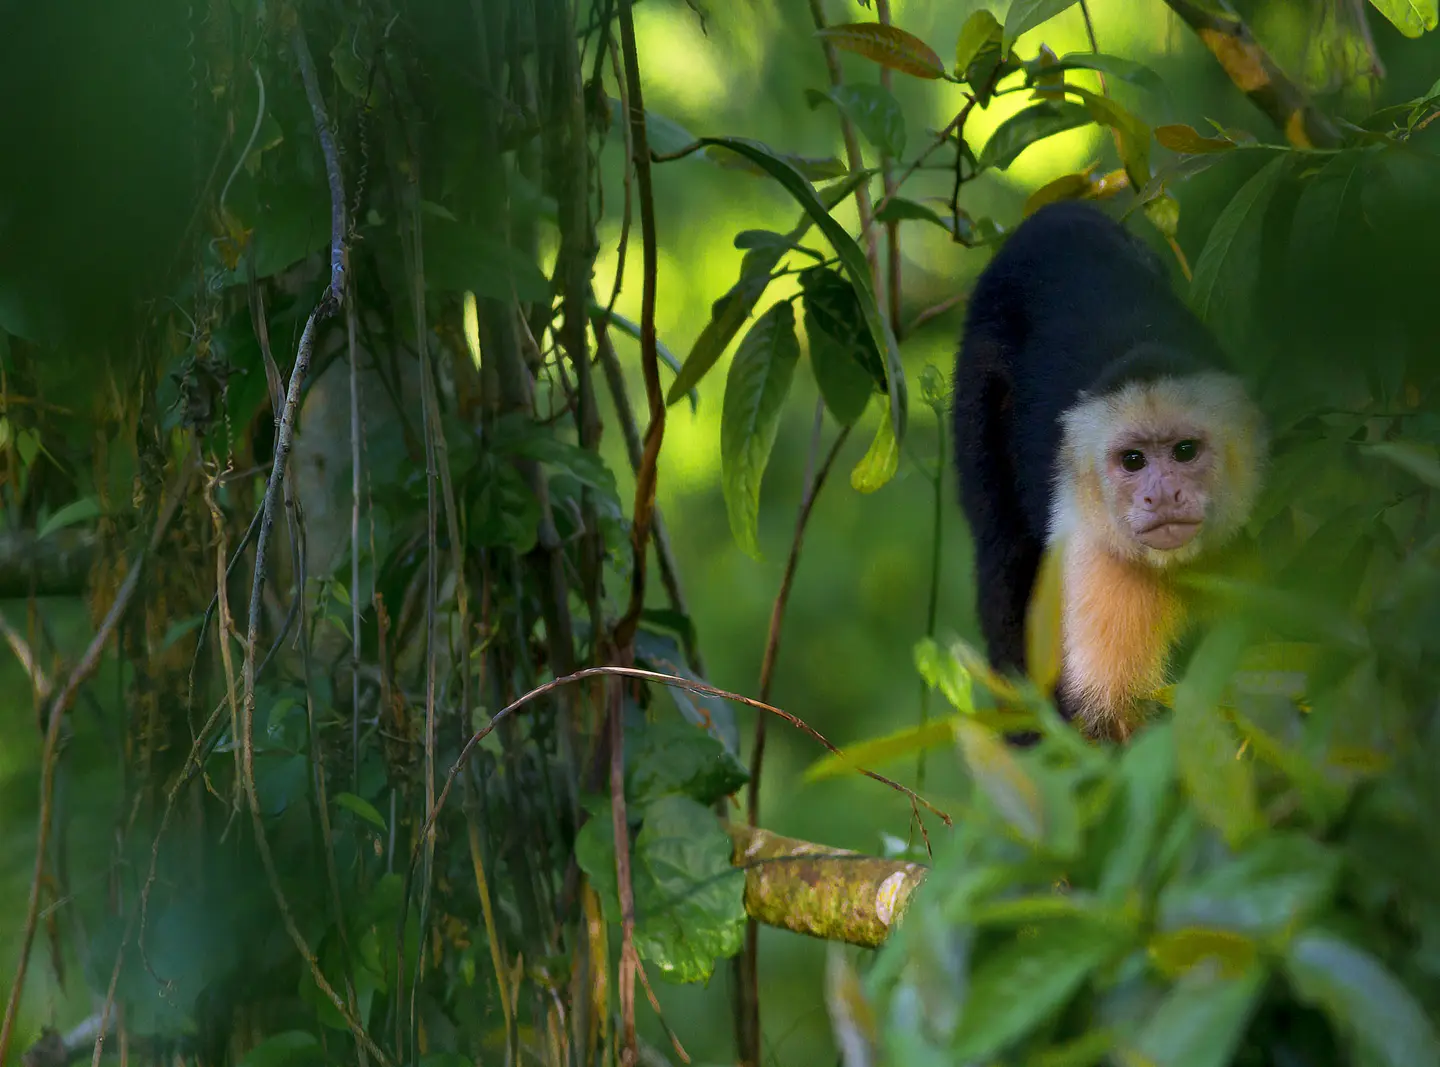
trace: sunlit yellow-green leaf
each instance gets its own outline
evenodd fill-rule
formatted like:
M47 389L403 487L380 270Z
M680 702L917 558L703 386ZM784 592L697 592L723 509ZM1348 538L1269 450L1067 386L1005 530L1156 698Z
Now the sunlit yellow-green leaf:
M955 72L957 77L963 77L966 70L984 46L991 41L1001 39L1002 30L999 22L989 10L982 8L975 11L967 18L958 36L956 46L956 63Z
M954 715L900 730L884 736L863 741L843 748L841 752L827 755L814 762L804 773L805 782L813 782L853 772L862 767L874 768L920 751L951 743L954 739Z
M1435 29L1440 20L1440 4L1435 0L1370 0L1371 4L1405 36L1418 39L1426 31Z
M899 451L890 420L883 418L878 423L875 437L866 453L851 471L851 487L862 493L874 492L889 482L899 467Z
M1006 15L1002 40L1002 50L1007 54L1019 37L1072 6L1077 0L1012 0Z

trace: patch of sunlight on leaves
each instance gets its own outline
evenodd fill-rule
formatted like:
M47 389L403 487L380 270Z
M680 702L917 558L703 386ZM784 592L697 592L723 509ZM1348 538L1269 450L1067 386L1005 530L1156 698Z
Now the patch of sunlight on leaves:
M647 58L644 66L646 103L664 111L667 104L691 111L704 112L729 95L732 84L723 71L724 64L715 44L701 32L699 19L685 6L638 5L634 13L636 37L639 53ZM740 72L734 72L736 87L744 82Z

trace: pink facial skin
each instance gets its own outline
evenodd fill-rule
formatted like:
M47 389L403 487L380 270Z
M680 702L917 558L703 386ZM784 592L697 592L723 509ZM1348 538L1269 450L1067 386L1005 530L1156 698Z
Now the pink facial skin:
M1187 545L1199 532L1205 519L1209 495L1209 478L1215 459L1201 435L1179 433L1152 439L1127 439L1109 453L1106 472L1116 492L1118 507L1137 542L1158 551L1172 551Z

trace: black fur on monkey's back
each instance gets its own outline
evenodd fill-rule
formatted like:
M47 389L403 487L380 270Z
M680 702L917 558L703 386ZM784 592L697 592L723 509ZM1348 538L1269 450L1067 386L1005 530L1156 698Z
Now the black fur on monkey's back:
M1064 202L1041 207L1012 233L978 279L970 299L954 379L954 435L961 501L974 541L978 615L992 666L1024 671L1024 616L1045 542L1060 439L1059 416L1085 391L1102 395L1133 379L1191 372L1223 363L1212 337L1172 289L1161 260L1137 238L1091 203Z

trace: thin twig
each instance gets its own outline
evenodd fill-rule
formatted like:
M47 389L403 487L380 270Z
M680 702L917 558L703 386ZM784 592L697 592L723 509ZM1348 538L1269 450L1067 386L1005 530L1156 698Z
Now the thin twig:
M901 252L899 240L899 219L892 219L886 223L887 243L887 271L886 292L888 299L889 316L897 341L901 340ZM894 160L882 152L881 161L884 199L888 201L898 188L894 171ZM892 21L889 0L876 0L877 20L882 25L890 25ZM888 66L880 66L880 83L886 91L892 90L892 72Z
M807 469L802 499L798 510L795 529L781 582L772 606L759 680L759 700L768 702L778 656L782 626L798 564L804 536L814 504L843 445L848 438L850 426L844 426L840 431L820 466L813 474ZM745 945L735 964L739 1000L736 1007L736 1035L741 1063L759 1065L760 1023L758 960L758 923L748 920ZM758 826L760 814L759 788L766 745L767 715L757 716L751 756L747 814L749 825ZM823 426L824 400L817 402L808 466L813 467Z
M854 190L860 231L865 237L865 249L873 284L878 287L881 283L878 245L870 231L874 214L867 182L863 182ZM856 132L850 120L842 113L840 119L842 134L846 148L848 168L853 172L863 169L863 157ZM831 86L838 87L843 84L843 72L837 50L828 40L821 40ZM827 29L827 24L823 8L823 0L808 0L813 23L817 31Z
M11 625L7 618L0 614L0 634L10 646L26 675L30 679L35 697L41 703L48 700L53 690L53 681L48 677L34 652L22 634Z
M643 458L643 448L638 427L625 385L623 369L613 343L600 317L596 316L594 328L597 341L597 348L625 443L632 471L638 473ZM657 504L653 514L652 537L662 582L671 606L675 611L689 618L690 611L681 580L678 566L661 510ZM704 676L705 668L692 626L682 638L686 659L697 674Z
M658 255L654 196L632 0L619 0L619 18L628 98L632 156L640 211L642 242L642 299L640 341L642 367L649 412L641 465L637 473L631 534L633 557L629 606L615 628L613 639L623 665L634 663L634 640L644 603L649 540L658 482L658 460L664 434L666 409L660 381L655 320L658 274ZM628 1067L633 1067L639 1056L635 1019L635 983L639 960L634 944L634 906L623 782L623 719L618 685L611 703L611 801L622 934L619 974L619 1000L623 1042L619 1060Z
M833 754L841 754L841 750L816 729L796 715L754 698L682 677L644 669L617 665L585 668L551 680L535 687L498 711L485 726L470 736L447 775L434 806L419 829L421 835L432 825L445 805L455 779L467 763L476 747L500 725L523 706L560 688L593 678L615 676L654 682L686 691L731 701L780 718L813 739ZM949 815L904 785L876 772L857 766L858 772L904 795L912 802L928 810L948 826L954 823ZM418 856L418 847L412 854L411 867Z
M52 824L55 778L62 724L81 687L97 670L103 653L137 589L146 562L167 531L181 501L185 499L195 466L187 461L161 510L147 543L132 561L125 579L95 635L49 708L41 758L41 788L34 864L18 961L0 1035L0 1064L5 1063L17 1016L38 921L40 896Z

